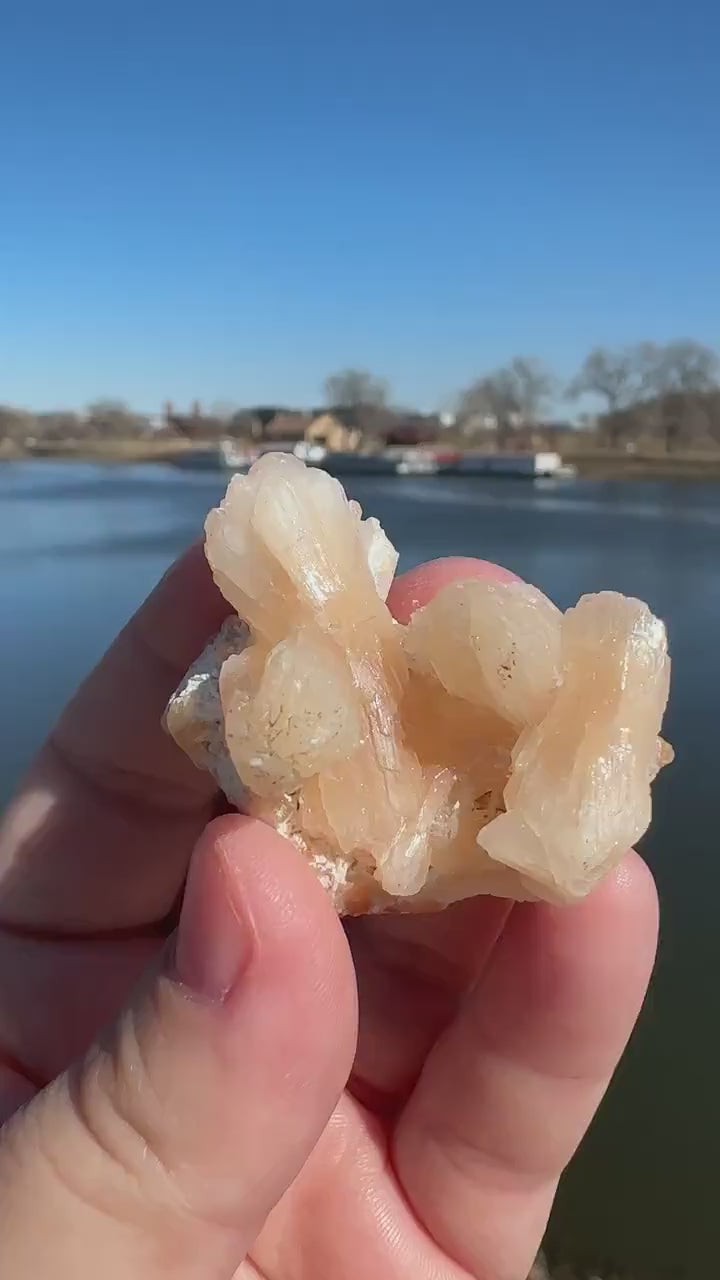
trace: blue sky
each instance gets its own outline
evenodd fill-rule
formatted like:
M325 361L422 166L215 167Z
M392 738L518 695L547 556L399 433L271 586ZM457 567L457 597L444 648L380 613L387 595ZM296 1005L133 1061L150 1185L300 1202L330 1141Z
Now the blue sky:
M608 0L597 6L570 0L511 0L498 6L473 0L345 0L191 0L5 0L0 28L0 402L78 406L99 395L121 396L148 412L172 400L313 403L328 371L358 363L390 379L398 401L441 408L474 376L517 353L537 355L569 375L591 344L689 335L720 344L720 16L714 0Z

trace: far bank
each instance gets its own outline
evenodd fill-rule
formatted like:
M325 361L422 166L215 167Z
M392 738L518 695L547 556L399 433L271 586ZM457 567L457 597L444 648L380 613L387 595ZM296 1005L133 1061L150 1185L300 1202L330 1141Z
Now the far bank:
M720 450L657 452L580 447L568 441L562 451L563 462L575 468L579 477L599 479L628 480L707 480L720 479ZM180 459L190 463L192 454L207 449L207 443L179 438L91 439L52 441L30 448L24 448L7 440L0 441L0 460L38 458L111 463L150 462L171 463ZM469 457L478 451L464 450ZM240 449L244 442L238 439Z

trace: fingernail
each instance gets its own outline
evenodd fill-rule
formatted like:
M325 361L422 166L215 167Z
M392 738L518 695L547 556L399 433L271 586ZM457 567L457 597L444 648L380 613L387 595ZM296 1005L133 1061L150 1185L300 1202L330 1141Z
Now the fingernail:
M254 942L252 926L240 903L233 894L229 871L217 846L203 847L202 841L193 857L180 916L173 963L175 979L198 995L214 1002L221 1002L228 996L250 963Z

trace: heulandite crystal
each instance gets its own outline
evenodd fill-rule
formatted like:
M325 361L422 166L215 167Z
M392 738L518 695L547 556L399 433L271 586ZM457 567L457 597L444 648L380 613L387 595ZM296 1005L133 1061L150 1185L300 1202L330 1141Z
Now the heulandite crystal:
M650 824L650 782L673 754L658 736L668 694L670 664L664 626L642 602L609 592L584 597L564 615L536 589L521 582L459 581L448 585L405 626L394 621L385 602L398 557L375 519L365 519L336 480L288 455L269 454L231 482L224 500L206 521L206 554L218 587L236 612L188 674L168 706L165 725L197 765L210 770L232 802L277 827L307 856L341 912L433 909L478 893L567 903L586 894Z

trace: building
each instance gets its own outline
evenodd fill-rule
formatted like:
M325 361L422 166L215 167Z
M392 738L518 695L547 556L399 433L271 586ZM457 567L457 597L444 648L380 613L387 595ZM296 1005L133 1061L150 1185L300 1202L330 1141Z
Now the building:
M410 448L437 443L442 431L442 425L440 419L435 415L410 414L398 417L387 425L384 434L386 444L391 447L403 447Z
M320 445L333 452L345 452L354 451L359 448L362 440L362 433L359 427L349 425L337 415L331 412L324 412L317 415L311 422L305 432L305 442Z
M311 423L311 418L305 414L292 412L280 411L273 416L266 424L264 428L263 437L266 443L293 445L305 440L307 431Z

